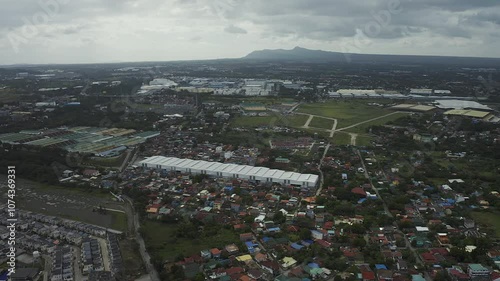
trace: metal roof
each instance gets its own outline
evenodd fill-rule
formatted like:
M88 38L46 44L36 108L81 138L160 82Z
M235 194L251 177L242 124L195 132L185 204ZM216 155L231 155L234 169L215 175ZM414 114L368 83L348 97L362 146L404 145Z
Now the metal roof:
M245 165L227 164L216 162L209 162L201 160L180 159L171 157L154 156L145 159L139 163L148 165L154 169L157 165L187 169L203 170L213 172L217 172L235 174L248 177L252 176L264 178L271 178L277 180L287 180L295 182L314 184L318 181L318 175L308 174L302 174L294 172L272 169L264 167L256 167Z

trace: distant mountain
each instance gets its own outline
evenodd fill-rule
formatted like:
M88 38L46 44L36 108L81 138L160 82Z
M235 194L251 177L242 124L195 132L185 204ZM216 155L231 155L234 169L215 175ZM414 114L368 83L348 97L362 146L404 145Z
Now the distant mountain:
M242 58L244 60L261 60L284 61L319 62L358 63L386 63L397 64L401 63L406 64L439 64L462 65L475 65L483 67L500 67L500 59L498 58L459 57L437 56L398 55L387 55L361 54L334 52L318 50L312 50L299 47L289 50L280 49L274 50L263 50L255 51Z

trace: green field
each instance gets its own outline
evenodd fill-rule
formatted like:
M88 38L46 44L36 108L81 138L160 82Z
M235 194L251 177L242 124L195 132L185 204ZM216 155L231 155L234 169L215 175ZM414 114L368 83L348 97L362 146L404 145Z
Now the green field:
M356 146L370 146L372 138L370 136L362 135L358 135L356 141Z
M402 117L407 116L407 114L405 113L396 113L396 114L388 116L362 124L361 124L357 126L346 130L348 132L360 134L366 133L369 127L374 126L379 126L387 124L389 122L394 121Z
M124 232L126 232L128 227L127 221L127 217L125 213L112 211L108 211L108 213L112 215L112 224L110 228Z
M330 102L323 103L305 104L300 106L298 110L299 112L333 118L338 119L339 123L338 128L348 127L348 126L394 112L377 106L370 106L367 101L328 101Z
M500 215L499 213L479 212L474 212L472 213L471 214L472 218L477 221L480 225L486 226L490 228L494 231L496 237L500 239Z
M101 189L91 188L85 188L87 189L81 188L69 187L49 185L50 184L38 184L37 189L44 191L54 191L68 194L73 195L78 195L88 197L95 197L103 199L111 199L113 198L111 194L107 191Z
M350 145L351 143L351 137L349 134L342 132L335 132L334 136L332 141L333 145L339 146L344 145Z
M239 236L232 231L221 227L217 235L208 237L200 237L196 239L180 238L176 237L175 235L178 225L159 223L161 222L146 221L141 226L141 234L142 234L148 249L152 250L152 255L158 256L163 259L173 261L178 255L189 256L198 253L202 250L216 247L221 248L229 244L239 242Z
M19 100L20 95L17 95L9 93L2 93L0 90L0 102L9 103L9 102L13 102Z
M111 167L120 167L125 159L127 155L127 153L126 152L116 157L105 158L99 157L94 157L89 159L87 164L90 166Z
M303 126L307 121L308 120L308 116L306 115L291 115L289 116L283 116L283 118L288 121L286 121L289 127L299 128Z
M270 126L270 123L271 124L276 122L278 118L274 116L239 116L232 120L232 125L236 127L251 127Z
M310 127L331 130L334 124L334 120L322 118L320 117L314 117L309 125Z
M231 124L235 127L246 127L251 128L263 126L284 126L297 128L302 127L306 122L309 116L303 115L272 115L268 116L240 116L233 119Z

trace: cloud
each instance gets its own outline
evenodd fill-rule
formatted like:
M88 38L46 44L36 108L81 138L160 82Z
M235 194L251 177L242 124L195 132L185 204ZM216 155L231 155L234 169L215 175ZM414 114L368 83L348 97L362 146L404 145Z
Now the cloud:
M224 30L225 32L235 34L245 34L248 32L245 29L238 27L234 25L228 25Z
M338 46L354 40L358 29L370 38L371 46L357 50L362 53L437 54L459 55L500 57L500 39L498 32L500 21L500 2L488 0L388 0L355 1L335 0L217 0L211 1L197 0L3 0L0 12L0 63L83 62L117 60L167 60L209 58L240 57L255 49L303 47L336 51L341 51ZM39 32L23 41L15 52L8 34L25 36L26 20L34 23ZM52 7L49 20L40 24L35 23L47 11L47 7ZM41 54L39 45L52 46ZM75 56L75 46L87 46L77 50L79 54ZM76 57L79 61L66 61ZM55 7L49 4L62 3Z

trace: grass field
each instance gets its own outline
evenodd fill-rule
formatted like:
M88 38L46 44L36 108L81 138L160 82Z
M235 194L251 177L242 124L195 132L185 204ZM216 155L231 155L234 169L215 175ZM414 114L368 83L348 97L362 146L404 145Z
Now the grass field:
M346 130L348 132L361 134L366 133L369 127L374 126L378 126L387 124L389 122L394 121L402 117L407 116L407 114L403 113L396 113L396 114L379 119L366 123L360 125Z
M490 228L494 231L496 238L500 238L500 213L478 212L473 212L471 214L474 220L475 220L481 225L482 225L486 226Z
M0 91L0 102L8 103L9 102L13 102L19 100L19 96L14 94L8 93L2 93L2 91Z
M309 125L310 127L331 130L334 124L334 120L317 117L314 117Z
M362 135L358 135L356 141L356 146L370 146L372 138L370 136Z
M170 224L164 224L159 222L147 221L141 226L141 232L145 240L148 249L153 250L153 255L157 255L163 259L173 261L178 255L189 256L198 253L202 250L217 247L221 248L229 244L240 241L238 235L229 230L221 227L217 235L209 237L200 237L196 239L179 238L174 236L178 226Z
M77 195L88 197L95 197L103 199L111 199L113 198L111 194L107 191L101 189L97 189L93 188L92 189L74 188L67 187L61 186L57 186L45 184L40 184L36 187L43 191L59 191L66 194Z
M111 228L117 230L124 232L126 232L128 227L127 221L127 217L125 213L110 211L107 212L112 215L112 223Z
M232 124L233 126L238 127L253 127L268 126L272 123L275 123L278 118L274 116L240 116L233 119Z
M90 158L87 163L91 166L112 167L120 167L125 159L127 154L126 152L116 157L104 158L98 157Z
M388 114L394 111L389 110L375 106L368 105L366 101L332 101L324 103L306 104L300 106L298 110L300 112L338 119L339 123L337 128L342 128L361 122Z
M308 118L308 116L306 115L292 115L288 116L283 116L284 119L287 120L288 126L296 128L300 128L301 127L307 122Z
M333 137L333 144L337 146L344 145L350 145L351 143L351 137L349 134L342 132L336 132Z
M285 116L279 115L272 115L270 116L240 116L233 119L231 124L235 127L248 127L250 128L264 126L285 126L297 128L303 126L309 117L305 115L289 115Z

